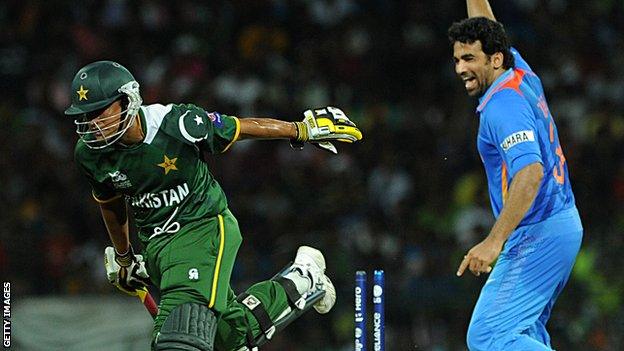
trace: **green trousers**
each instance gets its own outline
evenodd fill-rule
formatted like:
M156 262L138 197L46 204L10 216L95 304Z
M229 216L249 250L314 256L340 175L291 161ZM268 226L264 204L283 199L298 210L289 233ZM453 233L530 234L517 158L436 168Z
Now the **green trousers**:
M153 338L156 337L161 327L173 308L183 303L192 302L205 304L214 311L218 319L217 331L215 345L216 350L223 351L237 350L246 344L248 327L252 330L254 337L261 333L258 323L249 310L235 299L235 295L230 286L231 273L242 238L237 221L230 211L226 210L216 217L197 223L186 225L164 244L148 244L144 252L147 260L147 268L152 281L160 290L161 297L157 316L154 322ZM251 286L246 292L257 297L263 304L273 322L288 306L288 300L285 291L279 283L272 281L264 281Z

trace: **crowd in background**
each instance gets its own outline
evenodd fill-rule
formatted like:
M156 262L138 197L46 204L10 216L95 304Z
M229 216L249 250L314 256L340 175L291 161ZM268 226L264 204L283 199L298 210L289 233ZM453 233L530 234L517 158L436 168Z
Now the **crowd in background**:
M76 137L73 121L61 113L69 104L71 78L80 67L95 60L112 59L129 68L140 83L144 103L194 103L210 111L241 116L267 116L293 121L301 119L303 109L331 104L342 108L361 128L365 136L360 144L341 146L336 157L308 145L302 150L292 150L286 141L243 141L224 154L208 157L211 169L225 190L244 237L231 283L238 293L256 281L268 279L292 259L299 244L311 244L324 250L330 276L338 290L338 303L326 317L310 313L275 340L266 350L352 350L354 272L358 269L385 269L388 288L386 326L389 350L464 350L466 327L484 277L454 276L462 255L485 236L493 222L482 165L476 151L476 101L469 97L455 75L446 30L451 23L467 16L464 0L380 0L92 1L7 1L0 2L0 140L0 275L11 280L14 296L61 294L118 294L106 281L101 256L109 240L89 188L72 161ZM624 266L624 117L624 4L620 1L513 0L491 2L516 47L542 79L551 110L557 122L585 232L584 243L571 279L555 308L549 327L555 348L563 350L624 350L624 277L619 268Z

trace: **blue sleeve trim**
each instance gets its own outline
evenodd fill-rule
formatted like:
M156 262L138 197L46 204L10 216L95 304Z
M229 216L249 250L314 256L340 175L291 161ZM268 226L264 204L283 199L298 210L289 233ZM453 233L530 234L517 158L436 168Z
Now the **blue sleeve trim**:
M511 163L509 170L510 177L513 178L518 171L531 164L536 163L543 163L540 155L535 153L528 153L520 156L514 159Z

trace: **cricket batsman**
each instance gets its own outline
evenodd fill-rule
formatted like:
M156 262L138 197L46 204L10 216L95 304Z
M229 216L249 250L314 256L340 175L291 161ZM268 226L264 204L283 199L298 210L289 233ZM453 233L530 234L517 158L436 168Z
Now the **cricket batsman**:
M258 283L236 297L230 286L231 273L242 238L236 219L229 209L223 190L211 174L203 157L205 153L224 153L236 142L245 139L287 139L301 147L306 142L335 153L334 141L353 143L363 138L361 132L339 108L329 107L305 111L303 121L294 123L267 118L239 118L206 110L191 104L143 105L138 83L126 68L113 61L98 61L85 66L76 73L71 86L71 104L64 113L74 118L79 138L75 148L75 160L91 185L93 196L99 205L112 245L105 250L105 265L109 281L122 291L135 296L151 282L159 289L161 298L154 324L152 350L256 350L259 339L270 340L276 329L276 323L294 318L312 306L319 313L328 313L336 301L335 287L325 273L325 259L319 250L305 246L299 248L293 263L272 279ZM130 243L128 221L131 212L144 250L141 255L135 253ZM322 297L308 304L306 299L314 292L323 292Z
M467 268L477 277L482 273L490 273L477 301L467 332L468 349L475 351L529 351L552 350L546 326L555 302L567 282L581 244L583 231L571 186L566 162L553 117L548 107L540 79L515 48L511 48L501 23L497 23L487 0L467 0L468 18L452 25L448 32L453 51L456 73L462 81L468 94L479 98L479 104L476 111L479 119L477 147L486 171L490 199L496 222L485 239L468 251L458 268L457 275L461 276Z

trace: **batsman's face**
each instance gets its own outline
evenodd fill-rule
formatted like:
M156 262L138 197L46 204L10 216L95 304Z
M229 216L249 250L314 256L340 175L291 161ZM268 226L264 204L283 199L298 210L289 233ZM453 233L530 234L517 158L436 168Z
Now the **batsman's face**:
M88 127L88 132L94 136L96 140L106 140L114 134L118 133L122 115L122 108L121 103L119 100L106 107L105 109L93 112L85 118L89 120Z
M481 42L478 40L472 43L464 43L456 41L453 46L453 53L456 72L464 84L467 93L471 96L482 96L497 76L497 71L500 71L502 64L498 57L494 60L492 59L494 56L503 56L499 53L489 56L483 52Z

